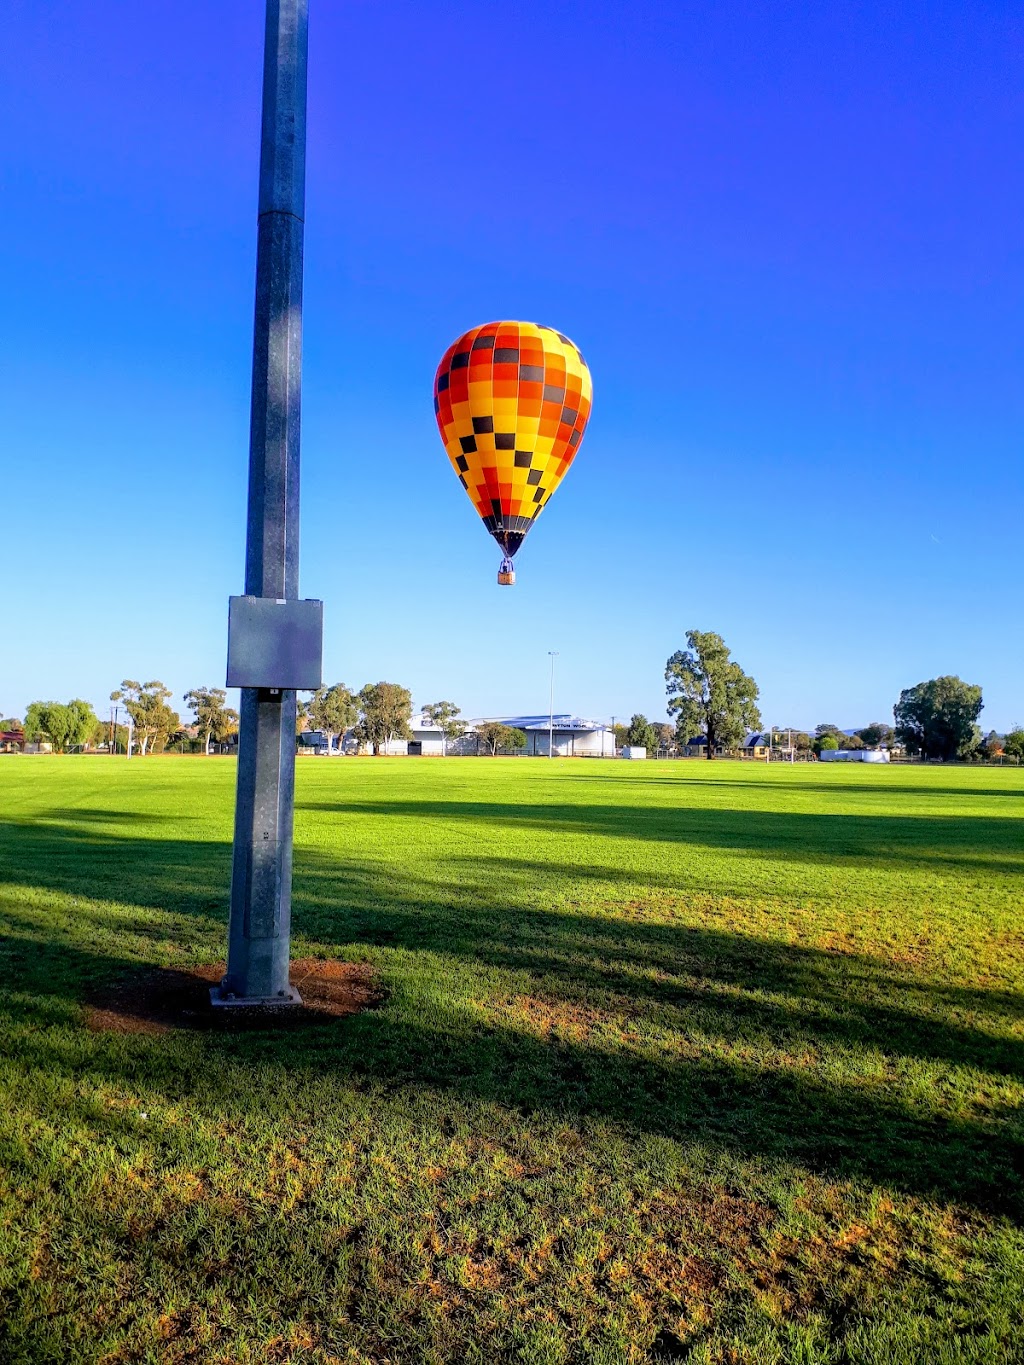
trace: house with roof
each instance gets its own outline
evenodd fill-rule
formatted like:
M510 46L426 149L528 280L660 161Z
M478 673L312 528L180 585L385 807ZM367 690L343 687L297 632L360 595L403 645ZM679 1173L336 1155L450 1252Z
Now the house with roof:
M765 759L769 751L769 735L756 733L747 736L740 745L728 746L716 744L714 751L715 757L739 756L743 757ZM706 733L690 738L680 750L680 756L694 758L707 758L707 738Z
M689 758L707 758L707 734L700 734L687 740L686 744L680 747L680 755ZM729 751L721 744L715 744L714 753L716 757L725 757Z

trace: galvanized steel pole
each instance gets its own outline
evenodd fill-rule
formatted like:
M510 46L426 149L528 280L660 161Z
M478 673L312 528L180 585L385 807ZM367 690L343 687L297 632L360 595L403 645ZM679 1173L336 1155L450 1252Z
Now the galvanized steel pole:
M267 0L265 37L245 584L246 595L282 600L298 598L301 343L306 119L307 0ZM213 994L214 1003L282 1003L299 1000L289 983L296 695L294 690L242 688L227 975Z

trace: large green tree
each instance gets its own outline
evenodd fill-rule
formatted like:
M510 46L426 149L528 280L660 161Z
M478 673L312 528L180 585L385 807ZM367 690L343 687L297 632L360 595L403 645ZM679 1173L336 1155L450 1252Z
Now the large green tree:
M339 683L328 687L322 687L317 690L306 705L306 716L312 728L321 732L327 737L329 751L333 748L335 737L342 736L357 723L359 715L359 704L356 697L346 685Z
M132 719L134 730L134 741L141 755L161 749L170 735L180 727L179 715L167 704L173 693L160 680L141 683L135 680L127 679L121 682L120 688L111 693L110 701L123 702Z
M499 751L503 753L516 753L524 751L527 745L527 736L523 730L497 721L491 721L477 728L478 737L493 758Z
M819 754L823 748L839 750L846 747L847 736L839 727L831 723L823 723L816 726L812 743L812 747L815 753Z
M978 756L990 761L1002 756L1005 752L1004 738L992 729L984 739L978 751Z
M857 733L868 748L888 747L894 740L894 732L892 727L882 722L872 722Z
M1005 735L1003 743L1004 752L1007 756L1012 757L1019 762L1024 760L1024 728L1017 726Z
M49 730L49 723L52 713L58 708L63 708L63 704L52 701L33 701L27 706L24 724L24 734L26 742L30 744L43 743L53 743Z
M412 700L410 690L388 681L365 685L360 691L357 698L360 710L360 719L355 731L361 742L371 746L374 754L379 754L392 740L411 738L410 722L412 711Z
M658 746L658 735L654 727L642 713L636 713L631 718L626 735L625 744L632 747L643 747L650 753L656 753Z
M97 724L97 717L88 703L80 699L75 699L66 704L49 701L35 701L30 704L26 713L24 732L26 741L30 743L43 741L50 744L54 752L62 753L89 742Z
M460 719L461 709L449 700L426 704L423 708L423 714L429 723L440 730L442 737L442 755L446 756L448 743L457 739L463 735L467 727L465 722Z
M236 731L239 723L238 713L226 705L227 694L224 689L200 687L191 690L185 694L183 699L195 717L195 721L205 752L209 756L212 742L223 743Z
M758 688L754 680L733 660L721 636L714 632L687 631L688 650L675 652L667 661L665 673L669 713L676 716L676 730L680 745L702 733L707 737L706 758L712 759L718 744L726 747L739 743L748 729L760 729L761 719L757 704Z
M128 730L126 726L121 724L112 728L111 719L98 719L88 741L96 748L107 747L114 752L126 751Z
M67 703L68 722L65 736L67 749L83 746L90 740L97 718L91 704L81 699L73 699Z
M652 722L652 728L655 738L654 752L662 752L671 753L676 740L675 729L672 725L659 722Z
M931 759L949 760L968 757L978 746L981 736L976 722L983 708L982 687L964 682L957 676L943 676L903 690L894 710L896 736L910 752Z
M298 736L310 728L309 723L309 703L297 697L296 704L296 736Z
M841 743L846 737L844 731L837 726L831 723L822 723L815 727L814 737L819 740L827 735L832 735Z

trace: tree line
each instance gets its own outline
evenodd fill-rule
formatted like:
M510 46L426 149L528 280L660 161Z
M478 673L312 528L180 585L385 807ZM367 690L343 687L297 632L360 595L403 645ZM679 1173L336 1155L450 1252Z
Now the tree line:
M308 701L300 702L297 714L297 731L309 729L322 733L329 748L333 749L338 739L351 732L358 743L367 747L376 755L386 751L391 741L411 739L412 697L410 691L398 684L380 682L364 686L358 693L340 683L317 690ZM469 727L457 705L447 700L425 704L421 709L425 720L441 734L443 754L464 736ZM520 729L494 721L477 726L474 733L480 745L492 756L523 752L527 744L527 735Z
M687 649L674 651L665 665L667 709L675 724L652 722L637 712L626 725L614 725L616 746L635 745L654 753L677 754L700 739L709 760L740 745L748 733L762 731L758 684L731 656L720 634L690 630L686 635ZM818 754L826 750L901 746L912 756L945 761L995 758L1003 754L1024 762L1024 728L1018 726L1002 737L993 731L983 737L978 721L983 707L982 687L945 675L902 690L893 710L894 724L876 721L850 735L831 723L821 723L812 733L782 726L772 728L780 748L784 730L795 751ZM179 745L207 752L235 737L240 719L221 688L195 687L181 698L193 717L186 726L171 705L173 693L162 682L125 679L110 696L131 718L134 743L140 756ZM330 748L347 733L376 755L386 751L393 741L411 739L412 693L400 684L382 681L354 690L341 683L322 687L297 705L297 734L311 728L323 733ZM22 720L12 717L0 720L0 730L22 734L26 743L47 742L55 752L110 745L123 749L128 739L126 728L97 717L88 702L76 698L66 703L33 701ZM443 752L462 738L469 727L458 706L446 699L423 706L423 716L441 733ZM525 751L528 736L520 729L495 721L476 727L477 742L491 755Z
M173 693L162 681L126 679L109 696L130 718L133 749L141 756L184 745L210 754L214 746L229 743L238 733L239 713L227 705L226 689L195 686L181 698L192 717L186 725L172 705ZM299 701L297 730L311 725L335 736L356 725L361 740L379 752L392 738L408 738L412 694L397 684L384 682L368 685L355 694L342 685L318 690L308 702ZM11 717L3 722L3 729L22 734L26 743L48 743L57 754L90 747L111 746L126 748L129 728L96 716L92 706L79 698L66 703L39 701L30 703L23 721Z
M157 679L145 683L126 678L110 697L131 719L130 733L135 750L142 755L182 744L210 753L213 745L226 743L238 731L238 713L228 706L225 689L197 687L184 694L183 701L192 714L192 721L185 724L170 704L174 693ZM127 748L130 726L97 716L92 706L80 698L68 702L34 701L28 705L24 719L11 717L0 720L0 730L19 734L26 743L46 743L57 753L107 746Z
M131 718L131 740L140 757L180 746L210 754L214 746L226 744L238 733L239 714L228 705L225 689L206 687L191 688L182 698L193 719L186 725L171 704L174 694L162 681L125 679L109 698ZM341 683L323 687L297 703L296 731L319 730L332 749L339 738L350 732L375 755L386 751L391 741L411 739L412 695L408 688L382 680L355 691ZM46 743L57 753L100 747L128 748L129 727L98 717L89 703L76 698L70 702L33 701L22 718L8 717L0 722L0 730L18 735L27 743ZM457 704L444 700L423 706L424 718L441 732L443 749L460 739L469 728ZM475 730L479 744L490 755L522 752L528 740L523 730L491 721Z
M641 712L633 715L628 725L615 726L617 745L640 745L653 752L678 753L700 739L707 759L739 746L749 732L762 732L758 685L733 658L720 634L692 630L686 633L687 649L674 651L665 664L667 710L675 719L674 726L649 722ZM994 758L1003 754L1024 761L1024 728L1018 726L1002 737L991 731L985 738L977 722L983 708L982 687L946 675L902 690L893 710L894 725L876 721L850 735L832 723L818 724L813 734L783 726L773 728L773 738L788 730L792 745L797 751L812 752L902 746L911 756L944 761Z
M323 687L314 692L308 701L300 700L297 707L296 726L298 734L310 728L324 734L329 748L333 748L336 740L352 730L360 744L365 745L377 755L393 741L411 738L412 697L409 690L398 684L383 681L366 685L357 692L340 683Z

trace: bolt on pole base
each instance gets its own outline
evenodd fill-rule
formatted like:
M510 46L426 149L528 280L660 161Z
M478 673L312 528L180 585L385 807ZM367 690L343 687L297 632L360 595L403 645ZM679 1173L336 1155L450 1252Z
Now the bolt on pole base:
M237 996L230 992L224 992L221 984L210 988L210 1003L213 1008L258 1008L262 1010L281 1008L286 1009L293 1006L301 1006L303 1002L299 991L293 987L274 996L254 997Z

